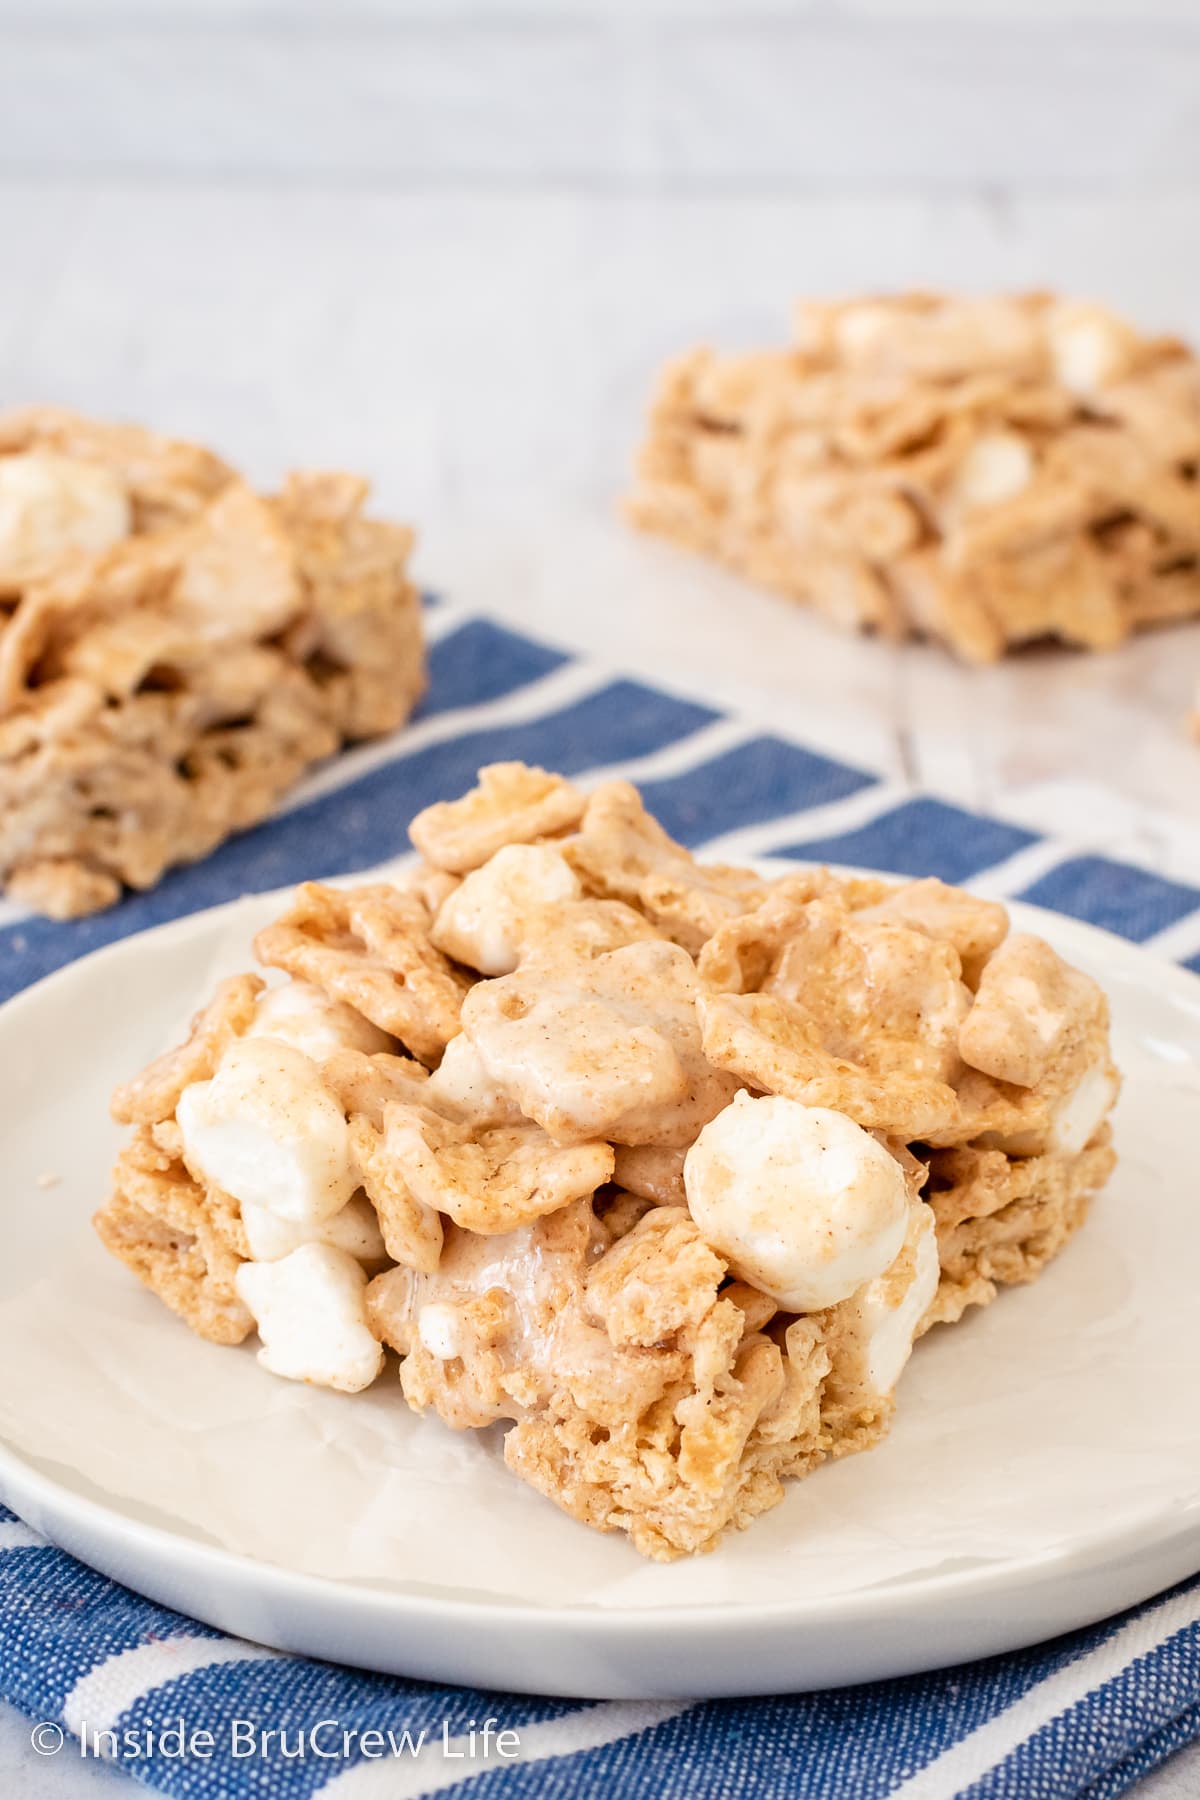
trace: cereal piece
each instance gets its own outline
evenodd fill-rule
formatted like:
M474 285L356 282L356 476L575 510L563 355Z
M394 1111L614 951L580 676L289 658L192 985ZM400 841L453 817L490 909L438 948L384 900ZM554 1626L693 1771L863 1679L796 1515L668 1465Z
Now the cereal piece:
M650 1347L679 1332L700 1326L725 1275L726 1263L707 1243L686 1208L658 1207L644 1217L634 1230L614 1244L588 1275L585 1288L587 1312L604 1325L611 1342L620 1347Z
M0 458L0 592L19 593L22 587L64 556L102 552L126 536L132 524L127 490L110 470L46 451L34 450Z
M701 1232L740 1278L772 1296L789 1312L815 1312L839 1303L883 1274L899 1255L906 1228L908 1189L903 1170L882 1144L842 1114L781 1097L752 1098L743 1092L699 1133L685 1160L685 1184L690 1211Z
M880 1073L894 1070L951 1083L960 1070L958 1030L972 1002L962 978L961 960L952 946L904 925L848 912L839 900L821 898L806 905L783 940L777 959L763 984L764 990L789 1000L819 1025L820 1041L830 1053Z
M119 1123L152 1124L172 1117L185 1087L211 1078L227 1046L250 1027L264 983L257 975L238 975L219 982L213 1000L192 1019L189 1038L182 1045L163 1054L129 1082L119 1085L112 1096L111 1115Z
M565 843L562 850L590 893L623 901L643 912L658 929L691 952L696 952L724 920L748 909L763 897L767 884L751 871L719 865L700 865L646 812L636 788L627 782L615 781L602 784L589 797L580 832Z
M628 511L632 519L824 613L842 628L939 638L969 662L990 662L1021 642L1052 635L1089 648L1107 648L1158 617L1192 616L1200 609L1200 586L1192 566L1200 525L1200 361L1177 341L1145 338L1102 308L1034 294L976 299L909 294L801 308L796 348L729 358L701 351L670 364L659 385ZM1131 529L1149 530L1148 549L1132 560L1116 547Z
M499 763L480 768L477 787L458 801L433 804L414 818L409 831L413 842L433 866L459 875L479 867L505 846L530 843L571 829L583 814L584 798L563 778L519 763Z
M969 1305L990 1303L1000 1285L1024 1284L1034 1280L1085 1220L1093 1196L1110 1175L1115 1159L1106 1130L1085 1150L1071 1158L1052 1155L1010 1158L998 1149L959 1148L932 1152L927 1200L935 1215L941 1276L938 1292L922 1325L956 1321Z
M28 861L14 870L6 888L10 900L57 921L71 920L105 908L120 898L121 884L114 877L78 861L60 858Z
M1001 943L1009 930L1006 910L999 902L987 901L931 877L900 884L881 898L864 907L854 907L858 923L892 920L953 946L961 960L968 987L977 987L982 963Z
M424 1098L438 1111L447 1117L469 1120L478 1127L519 1124L524 1119L519 1106L490 1075L477 1049L465 1033L460 1032L449 1044L438 1068L430 1078L428 1093Z
M339 1049L320 1063L321 1079L346 1115L362 1114L379 1130L382 1126L384 1109L389 1102L420 1103L425 1099L430 1076L424 1066L410 1058L385 1053L368 1055L359 1050Z
M701 1125L725 1104L737 1084L714 1070L702 1055L694 1008L699 986L691 959L677 946L655 942L635 944L600 956L573 972L531 964L506 977L474 987L463 1006L463 1026L492 1080L557 1141L578 1143L601 1138L625 1144L681 1145L690 1142Z
M396 1175L420 1203L453 1219L457 1225L484 1236L506 1232L592 1194L612 1176L614 1159L610 1146L599 1141L559 1147L536 1125L524 1124L480 1129L469 1123L446 1120L425 1107L390 1106L385 1115L383 1153Z
M717 1068L727 1071L755 1089L841 1112L865 1128L910 1140L921 1139L960 1118L955 1090L935 1078L909 1074L898 1068L880 1074L826 1052L819 1042L819 1030L810 1018L792 1003L769 994L700 996L697 1002L705 1057Z
M1106 1019L1104 994L1093 980L1067 965L1043 939L1024 933L1010 936L984 967L976 997L958 1033L963 1060L998 1080L1029 1088L1038 1084L1071 1038L1088 1034L1095 1023Z
M104 1245L199 1335L218 1344L239 1344L253 1327L251 1316L236 1294L235 1277L239 1260L215 1225L203 1188L191 1180L181 1162L157 1146L145 1125L139 1126L116 1160L111 1196L92 1221Z
M436 1063L450 1038L456 1035L466 982L430 941L428 912L417 898L381 884L339 891L313 882L300 885L284 917L257 934L255 952L262 962L310 982L354 1008L382 1030L399 1039L420 1061Z
M253 1316L263 1343L258 1358L263 1367L282 1377L355 1393L370 1385L383 1368L383 1350L367 1325L365 1298L366 1277L358 1262L348 1253L326 1244L307 1243L277 1262L244 1262L236 1273L237 1294Z
M375 1210L387 1254L404 1267L427 1273L438 1268L444 1240L443 1225L439 1212L415 1198L384 1145L382 1128L364 1114L353 1114L349 1121L349 1139L354 1162L366 1194Z
M680 1147L672 1149L655 1146L621 1146L615 1146L615 1161L613 1179L617 1186L633 1195L650 1201L657 1205L687 1205L683 1175L686 1151Z

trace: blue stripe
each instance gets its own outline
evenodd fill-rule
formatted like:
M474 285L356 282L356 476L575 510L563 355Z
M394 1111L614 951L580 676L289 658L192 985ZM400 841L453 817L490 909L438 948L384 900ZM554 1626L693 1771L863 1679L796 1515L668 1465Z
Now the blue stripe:
M1200 904L1200 892L1135 867L1097 855L1072 858L1056 866L1023 892L1020 898L1105 928L1138 943L1195 911Z
M219 1640L223 1634L139 1597L58 1551L32 1550L0 1557L0 1692L15 1705L44 1717L55 1717L74 1684L110 1656L155 1639L191 1634Z
M950 883L961 883L1037 841L1034 833L926 796L907 801L858 829L836 835L800 841L773 849L772 854L814 861L856 865L914 877L935 875Z
M641 784L646 807L679 842L693 847L727 832L842 799L874 783L877 778L769 735L751 740L677 776Z
M1169 1728L1180 1713L1194 1709L1200 1677L1200 1625L1189 1624L1135 1660L1110 1681L1097 1685L1080 1701L1054 1718L969 1790L962 1800L1022 1800L1041 1792L1053 1792L1055 1773L1070 1765L1078 1788L1084 1789L1106 1770L1124 1763L1145 1736Z
M349 1756L341 1757L341 1733L425 1731L436 1746L445 1732L451 1738L492 1716L515 1730L574 1711L576 1703L404 1681L295 1658L283 1665L259 1662L200 1669L142 1695L121 1716L116 1729L137 1731L144 1740L145 1731L179 1719L214 1733L213 1756L204 1762L202 1793L286 1796L288 1800L305 1800L338 1773L364 1759L355 1743ZM321 1720L337 1720L337 1730L322 1731L317 1748L339 1747L336 1761L316 1756L284 1756L278 1737L269 1743L263 1756L234 1756L233 1721L248 1721L254 1731L239 1733L243 1748L263 1733L284 1731L289 1750ZM150 1784L168 1792L181 1792L180 1763L164 1759L151 1762L145 1774Z
M576 1795L618 1793L622 1800L688 1800L697 1795L752 1795L759 1800L880 1800L977 1727L989 1721L1104 1635L1106 1627L1015 1655L903 1679L817 1693L739 1701L709 1702L634 1737L551 1764L535 1764L478 1778L468 1791L479 1799L571 1800Z
M428 647L429 687L413 716L418 720L459 708L493 701L547 676L571 660L566 654L485 620L471 620Z
M1188 1745L1200 1734L1200 1704L1189 1707L1167 1727L1148 1736L1127 1759L1114 1765L1078 1795L1077 1800L1112 1800L1125 1793L1157 1768L1176 1752Z
M348 873L408 849L407 828L414 814L435 800L454 797L470 786L481 762L513 759L544 763L569 775L622 758L649 754L714 722L719 715L709 708L667 696L635 682L621 679L569 706L518 725L494 725L396 757L330 793L225 843L201 864L173 871L151 892L126 898L117 908L66 924L38 918L0 929L0 999L6 998L73 958L158 923L249 893L266 891L305 878Z

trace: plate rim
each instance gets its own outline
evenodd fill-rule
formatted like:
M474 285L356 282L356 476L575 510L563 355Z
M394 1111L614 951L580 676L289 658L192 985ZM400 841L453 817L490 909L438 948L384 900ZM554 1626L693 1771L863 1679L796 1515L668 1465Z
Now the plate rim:
M1026 1595L1031 1602L1069 1577L1085 1579L1150 1557L1179 1570L1167 1583L1200 1569L1200 1479L1193 1499L1127 1525L1117 1534L1100 1533L1017 1557L984 1558L950 1570L912 1575L810 1602L797 1594L772 1602L663 1602L638 1607L556 1604L415 1590L401 1581L380 1587L358 1577L336 1578L294 1570L133 1517L116 1503L77 1492L0 1438L0 1496L20 1515L50 1519L50 1533L63 1522L73 1537L76 1526L110 1553L145 1550L173 1563L194 1582L209 1578L267 1587L274 1596L323 1604L333 1599L366 1615L409 1625L475 1622L488 1628L568 1629L601 1645L634 1629L668 1634L682 1629L785 1624L799 1632L904 1620L918 1603ZM265 906L288 895L296 884L240 896L121 937L63 965L0 1005L3 1017L34 1007L48 990L63 987L101 961L117 961L138 946L176 944L214 932L247 901ZM1200 974L1096 925L1022 901L1004 899L1016 923L1048 921L1053 933L1069 935L1105 957L1149 977L1148 987L1200 1009ZM901 880L894 873L780 857L751 859L772 872L828 865L843 873ZM375 869L330 878L330 885L348 885L381 872ZM1017 1636L1007 1647L1034 1640Z

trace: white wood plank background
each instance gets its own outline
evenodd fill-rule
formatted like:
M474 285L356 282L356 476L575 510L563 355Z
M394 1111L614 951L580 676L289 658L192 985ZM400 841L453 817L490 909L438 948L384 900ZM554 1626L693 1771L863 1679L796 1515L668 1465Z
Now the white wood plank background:
M691 341L752 344L782 337L793 296L917 283L977 288L1046 283L1108 299L1151 326L1200 335L1200 0L560 0L348 0L0 0L0 405L47 398L206 437L264 482L294 463L345 463L373 476L381 506L418 522L422 578L456 598L736 702L894 774L1053 829L1066 819L1178 876L1200 881L1200 752L1182 728L1200 666L1200 627L1176 629L1100 659L1041 652L988 672L962 671L937 650L842 640L794 609L625 531L614 515L656 365ZM71 1796L91 1770L37 1769L18 1723L0 1711L0 1789ZM1200 1789L1195 1758L1164 1776L1155 1796Z

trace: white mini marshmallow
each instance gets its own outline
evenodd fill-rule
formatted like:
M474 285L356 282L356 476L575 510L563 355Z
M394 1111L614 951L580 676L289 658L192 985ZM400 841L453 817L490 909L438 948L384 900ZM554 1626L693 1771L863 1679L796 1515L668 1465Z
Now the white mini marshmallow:
M1100 308L1085 302L1063 302L1054 308L1049 320L1048 333L1056 376L1060 382L1074 393L1087 396L1128 373L1137 339L1129 327Z
M386 1261L386 1251L375 1211L364 1195L358 1194L329 1218L314 1223L285 1220L260 1206L242 1202L240 1210L252 1259L256 1261L278 1261L305 1243L324 1243L345 1251L364 1264L377 1264Z
M960 469L956 486L959 499L968 507L995 505L1012 499L1025 490L1032 478L1034 468L1032 456L1026 442L1015 433L996 431L980 437L967 452Z
M1114 1102L1118 1091L1117 1078L1107 1063L1090 1066L1075 1087L1057 1104L1052 1113L1047 1147L1051 1152L1064 1156L1075 1156L1085 1148L1100 1126Z
M93 553L107 549L125 537L132 527L128 492L114 473L100 465L42 449L0 457L0 578L18 582L63 553L74 551Z
M276 1375L354 1393L368 1386L382 1370L383 1348L368 1329L365 1298L366 1274L350 1253L328 1245L305 1244L278 1262L243 1262L235 1278L238 1295L255 1319L262 1343L258 1361Z
M226 1051L212 1080L192 1084L182 1092L177 1110L188 1166L245 1205L262 1207L285 1220L315 1224L343 1208L359 1184L351 1155L347 1122L339 1106L322 1083L316 1065L296 1047L268 1038L249 1038L234 1042Z
M1112 1107L1119 1090L1119 1079L1106 1061L1089 1066L1076 1084L1055 1103L1045 1124L1036 1128L1010 1134L986 1133L981 1141L988 1146L1003 1149L1007 1154L1020 1157L1047 1154L1071 1157L1078 1155L1092 1139Z
M930 1207L920 1200L909 1202L909 1218L903 1247L891 1267L869 1282L839 1308L839 1322L850 1335L859 1384L868 1392L882 1396L891 1393L910 1356L916 1331L936 1292L940 1275L934 1216Z
M422 1346L433 1356L443 1361L452 1359L460 1353L458 1310L446 1302L432 1302L421 1308L417 1323L418 1336Z
M832 1306L887 1269L901 1250L907 1223L909 1195L900 1165L877 1140L843 1114L780 1097L753 1098L742 1092L701 1131L685 1160L684 1175L689 1208L702 1234L738 1275L772 1295L787 1311L810 1312Z
M524 935L537 908L579 898L582 892L579 881L559 851L550 846L514 844L499 849L486 864L470 873L441 905L431 934L434 944L448 955L489 977L511 973L518 965Z
M349 1005L332 999L316 986L301 980L291 980L262 994L246 1036L263 1037L290 1044L318 1063L345 1049L355 1049L368 1055L396 1051L395 1041Z

